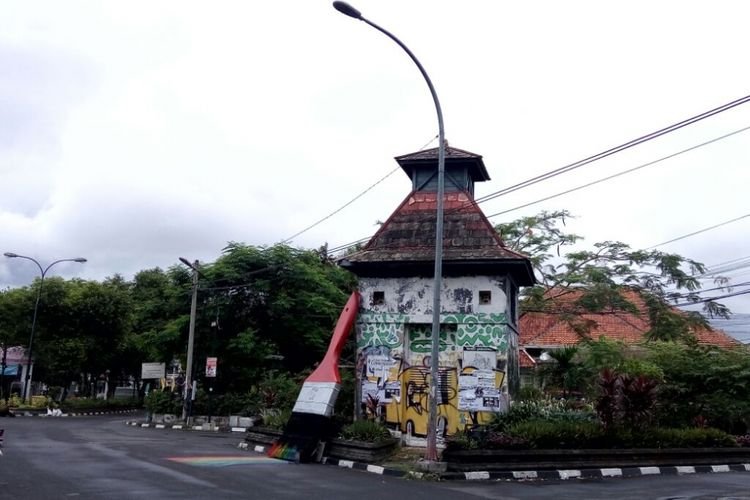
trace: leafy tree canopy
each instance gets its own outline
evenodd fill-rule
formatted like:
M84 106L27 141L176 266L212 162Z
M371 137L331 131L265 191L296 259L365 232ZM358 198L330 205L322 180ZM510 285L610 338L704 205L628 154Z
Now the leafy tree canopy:
M698 294L701 288L700 278L707 270L702 263L680 255L654 250L638 250L618 241L606 241L593 244L590 249L578 250L583 237L565 231L566 221L572 217L567 210L559 210L522 218L495 226L507 246L530 257L540 283L523 291L522 311L538 311L559 314L583 335L594 325L582 320L582 313L601 313L621 311L639 313L639 306L628 299L626 291L636 291L645 303L651 326L647 336L650 340L690 340L694 328L708 326L703 314L676 310L672 304L702 303L704 315L726 317L731 313L726 306L712 300L704 301ZM727 280L721 277L717 284L727 286Z

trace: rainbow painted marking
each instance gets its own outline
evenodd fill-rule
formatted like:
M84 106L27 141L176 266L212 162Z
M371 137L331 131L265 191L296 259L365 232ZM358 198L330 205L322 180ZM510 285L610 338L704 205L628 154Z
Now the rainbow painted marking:
M224 456L197 456L175 457L168 457L165 459L175 462L198 467L223 467L239 465L276 465L289 463L264 456L244 456L226 455Z

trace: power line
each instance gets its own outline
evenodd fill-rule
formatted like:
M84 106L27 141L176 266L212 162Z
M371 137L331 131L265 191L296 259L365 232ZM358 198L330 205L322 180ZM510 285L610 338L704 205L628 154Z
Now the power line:
M368 187L346 203L324 217L282 241L281 244L285 244L291 242L293 239L315 227L340 212L363 196L368 192L385 180L399 169L401 167L397 166L377 181Z
M586 158L540 175L514 185L476 199L476 203L482 203L498 197L543 181L581 167L661 136L723 112L750 101L750 95L748 95L715 108L645 135Z
M390 171L384 176L361 192L353 198L337 209L310 225L282 241L281 244L285 244L291 241L295 238L315 227L340 212L363 196L368 192L388 178L401 167L397 166ZM436 136L426 143L420 150L421 151L439 136Z
M722 290L732 288L750 286L750 281L734 284L729 284L722 286L711 288L696 290L692 292L680 293L667 293L671 298L682 297L686 297L703 293L711 291Z
M589 187L618 177L651 166L680 155L719 141L748 130L750 130L750 125L743 128L677 152L646 163L588 183L527 203L487 216L489 218L501 215L524 208L546 201Z
M540 175L476 199L469 203L481 203L524 188L578 168L661 136L733 108L750 101L750 95L748 95L687 119L619 145L597 154ZM337 249L345 249L354 246L359 242L355 242L341 245Z
M739 217L716 224L685 235L680 236L669 240L646 248L648 250L671 243L712 230L743 219L749 217L750 217L750 213L748 213Z
M714 300L728 298L748 294L750 293L750 289L748 290L744 290L739 292L735 292L717 296L704 298L693 302L689 302L674 304L675 307L685 306L713 301Z

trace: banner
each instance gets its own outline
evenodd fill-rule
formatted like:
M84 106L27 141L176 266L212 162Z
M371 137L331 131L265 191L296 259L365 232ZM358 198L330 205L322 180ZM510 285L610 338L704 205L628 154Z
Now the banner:
M206 377L217 377L217 357L207 357L206 362Z

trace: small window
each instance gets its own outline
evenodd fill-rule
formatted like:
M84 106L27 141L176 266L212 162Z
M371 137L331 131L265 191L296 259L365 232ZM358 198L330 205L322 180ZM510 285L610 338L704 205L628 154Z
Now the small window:
M373 305L384 305L385 303L385 299L384 292L382 291L375 291L374 293L373 291L372 299Z
M491 291L490 291L484 290L486 291L479 291L479 304L482 305L487 305L491 304Z

